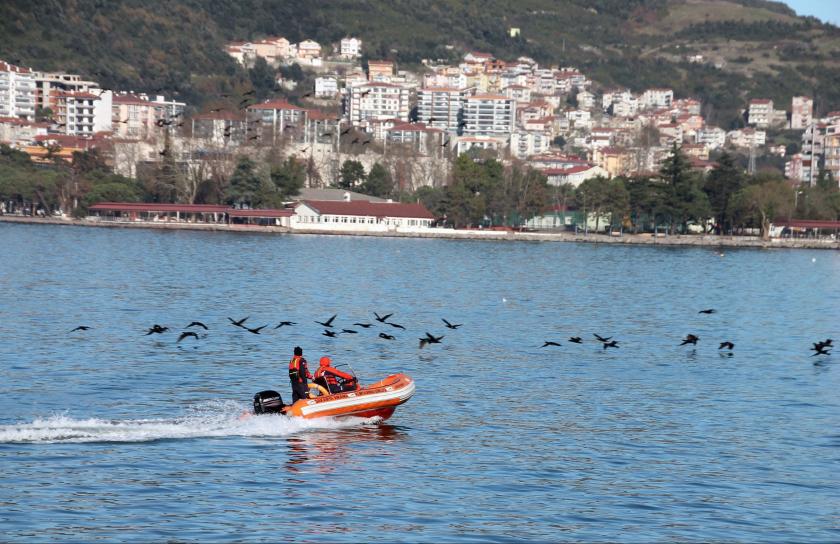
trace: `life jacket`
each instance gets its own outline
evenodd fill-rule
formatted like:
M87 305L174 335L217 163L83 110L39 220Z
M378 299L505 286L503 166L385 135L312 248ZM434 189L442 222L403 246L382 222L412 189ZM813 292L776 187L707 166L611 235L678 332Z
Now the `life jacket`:
M316 371L315 375L315 379L323 377L326 382L331 385L339 385L335 375L330 367L319 367Z
M292 382L304 383L305 379L310 376L307 368L306 361L302 356L295 355L290 361L289 366L289 377Z

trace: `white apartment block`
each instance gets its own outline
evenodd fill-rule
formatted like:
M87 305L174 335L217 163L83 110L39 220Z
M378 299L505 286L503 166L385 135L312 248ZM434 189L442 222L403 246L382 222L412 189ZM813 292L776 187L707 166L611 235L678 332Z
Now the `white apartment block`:
M802 130L812 123L813 119L813 101L811 98L803 96L794 96L792 99L792 104L790 128L796 130Z
M605 91L602 95L602 108L604 112L608 112L613 104L617 102L636 100L637 105L638 103L636 98L628 89L620 89L618 90Z
M362 41L358 38L350 37L349 38L345 38L340 41L340 58L353 59L361 56Z
M772 100L768 99L754 99L750 101L748 111L748 124L761 128L765 128L769 126L774 112L774 105Z
M639 99L640 105L645 108L667 108L672 105L674 98L673 89L657 88L645 90Z
M722 128L709 126L701 129L696 132L695 139L696 143L705 145L708 149L717 149L725 146L726 140L726 132Z
M840 187L840 123L836 123L826 127L824 143L824 166L825 170L831 173L836 184Z
M425 74L423 77L422 87L430 88L433 87L452 87L461 89L467 87L467 76L459 70L438 69L433 72Z
M0 117L9 117L33 119L35 114L35 100L36 86L34 77L31 69L10 64L0 60Z
M577 93L576 98L577 106L582 109L589 110L593 108L595 104L595 95L587 90L584 90Z
M612 115L619 117L633 117L639 112L639 102L637 98L631 95L629 97L623 98L613 102L611 108Z
M502 95L481 94L467 97L464 102L463 121L464 125L462 133L470 135L509 135L513 130L516 117L516 106L514 100Z
M382 119L395 119L407 121L410 107L409 102L410 88L401 85L382 82L373 82L354 86L349 89L347 104L347 114L350 122L356 126L364 121Z
M467 89L446 87L419 88L417 95L418 119L431 127L446 130L457 131L459 127L460 117L465 99L471 91Z
M338 92L338 82L336 77L332 76L327 76L323 77L317 77L315 80L315 97L326 98L337 96Z
M551 143L550 136L542 132L536 131L516 131L511 134L510 141L510 152L517 158L523 160L530 156L542 154L548 152Z
M727 140L736 147L746 148L763 146L766 141L766 132L762 130L758 130L751 128L745 128L743 129L731 131L727 133Z

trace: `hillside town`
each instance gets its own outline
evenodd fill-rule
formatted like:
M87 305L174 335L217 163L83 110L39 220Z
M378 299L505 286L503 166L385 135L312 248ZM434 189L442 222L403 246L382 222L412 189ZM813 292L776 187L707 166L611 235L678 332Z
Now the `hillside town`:
M754 174L757 161L772 158L784 166L785 177L794 185L813 186L821 173L840 181L840 110L815 118L812 98L795 95L790 104L775 104L771 99L753 98L744 104L743 126L729 130L706 122L702 101L666 88L651 88L637 94L625 88L605 88L573 66L542 66L528 57L509 62L475 50L464 53L458 65L426 59L418 70L402 69L390 60L366 59L363 40L351 36L327 47L308 39L294 44L281 36L226 45L225 52L246 69L262 63L276 73L276 96L292 90L302 93L299 106L283 98L257 99L253 90L226 99L239 107L214 107L202 110L162 95L102 88L97 82L76 74L45 72L0 61L0 142L25 153L35 161L71 160L74 152L97 148L116 174L133 178L169 159L182 173L195 177L232 174L238 156L293 157L306 163L306 189L338 187L346 160L358 161L367 172L377 164L386 169L401 192L444 185L458 155L492 157L506 164L517 163L543 173L552 187L577 186L590 178L644 175L658 172L674 147L680 147L694 169L707 172L715 166L713 155L725 149L748 158L747 170ZM788 145L771 142L767 135L774 131L796 139ZM291 67L308 77L284 77ZM184 204L195 204L196 193L191 194Z

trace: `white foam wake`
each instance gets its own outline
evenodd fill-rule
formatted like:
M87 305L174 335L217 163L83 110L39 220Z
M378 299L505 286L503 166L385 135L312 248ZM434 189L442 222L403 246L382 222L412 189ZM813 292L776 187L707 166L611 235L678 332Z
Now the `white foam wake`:
M75 419L64 414L36 419L30 423L10 425L0 425L0 443L69 443L92 442L139 442L159 440L216 437L244 436L249 437L279 437L315 428L322 429L351 427L367 421L362 420L322 418L311 420L273 415L243 417L245 407L237 403L214 402L188 411L186 415L172 419L143 419L109 420L95 418Z

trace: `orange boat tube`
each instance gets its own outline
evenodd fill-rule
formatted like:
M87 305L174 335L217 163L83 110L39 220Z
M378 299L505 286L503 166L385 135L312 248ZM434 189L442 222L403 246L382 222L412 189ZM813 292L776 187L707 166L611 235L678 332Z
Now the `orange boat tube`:
M300 417L309 419L323 417L357 417L364 418L379 417L387 420L394 412L396 407L406 402L415 393L415 383L409 376L400 373L388 376L380 381L353 391L348 391L299 400L290 406L284 408L285 415Z

